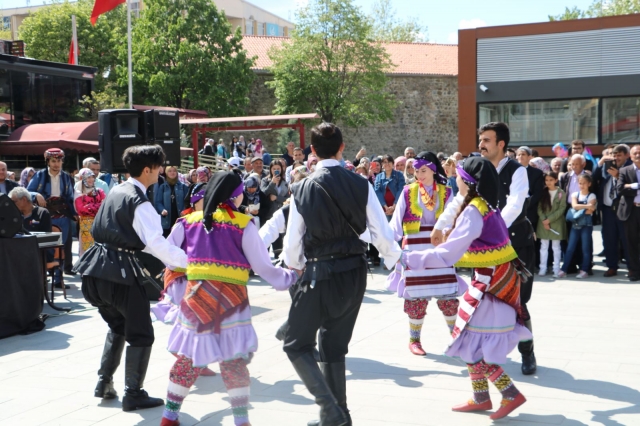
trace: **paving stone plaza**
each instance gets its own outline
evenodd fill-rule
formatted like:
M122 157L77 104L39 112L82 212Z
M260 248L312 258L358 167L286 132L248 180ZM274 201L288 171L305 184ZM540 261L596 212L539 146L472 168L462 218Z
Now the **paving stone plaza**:
M595 274L587 280L536 278L530 309L533 319L538 371L533 377L520 374L519 353L515 349L505 369L529 401L498 424L529 425L640 425L640 367L636 355L640 349L640 320L637 316L640 286L629 282L622 274L614 278L602 278L604 267L597 256ZM437 307L429 306L422 334L426 357L413 356L408 349L408 321L402 310L402 301L383 288L387 271L377 267L369 277L368 288L355 329L347 360L347 393L354 424L359 426L398 425L490 425L489 414L453 413L451 407L471 397L471 386L465 364L442 355L448 339L446 325ZM0 340L0 425L115 425L159 425L163 407L127 413L122 412L120 400L102 400L92 397L107 326L81 295L78 277L73 277L67 302L57 295L56 303L76 310L70 314L48 318L43 332ZM253 426L302 426L317 415L317 407L297 376L274 335L287 315L290 300L288 292L277 292L257 277L250 282L249 293L260 347L249 367L252 379L250 419ZM182 425L231 426L234 420L220 374L214 377L200 377L183 405L180 421ZM152 396L165 398L169 371L174 359L165 349L170 327L155 323L156 339L144 387ZM124 391L124 369L122 364L114 378L119 395ZM600 250L599 227L594 234L594 253ZM499 402L499 393L491 386L494 408ZM45 313L55 313L45 304Z

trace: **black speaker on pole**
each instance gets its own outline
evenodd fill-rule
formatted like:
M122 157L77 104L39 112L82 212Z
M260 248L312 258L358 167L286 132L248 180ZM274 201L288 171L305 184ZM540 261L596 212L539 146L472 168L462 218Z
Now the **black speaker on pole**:
M144 112L146 127L147 144L158 144L163 148L166 157L165 165L180 166L181 157L180 152L180 135L179 110L156 110L148 110Z
M99 135L99 149L101 157L101 166L103 171L110 173L117 173L126 172L122 159L123 152L130 146L141 145L145 144L145 129L144 112L131 109L100 110L98 115Z
M19 210L11 198L4 193L0 193L0 238L12 238L19 232L22 230L23 224L22 216Z

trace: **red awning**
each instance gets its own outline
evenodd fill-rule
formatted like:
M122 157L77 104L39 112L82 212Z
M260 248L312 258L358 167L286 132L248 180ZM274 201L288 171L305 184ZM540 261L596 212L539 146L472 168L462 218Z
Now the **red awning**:
M6 141L0 141L0 155L43 155L48 148L59 148L65 151L97 154L99 150L98 143L98 122L72 122L70 123L53 123L24 125L13 131ZM181 147L181 155L184 157L192 155L192 148Z

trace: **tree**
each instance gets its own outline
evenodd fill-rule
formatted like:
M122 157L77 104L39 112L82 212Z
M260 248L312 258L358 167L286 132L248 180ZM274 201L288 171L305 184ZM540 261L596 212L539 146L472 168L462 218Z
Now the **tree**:
M103 90L107 81L115 81L115 74L108 71L115 68L118 63L117 46L126 43L126 7L119 7L101 17L94 27L89 22L94 0L82 0L72 3L67 1L61 2L56 0L50 5L30 14L22 23L20 27L20 37L25 41L25 54L32 58L49 61L67 63L72 35L71 15L75 15L79 50L79 64L98 68L95 77L95 90L99 92ZM108 73L108 77L103 76Z
M370 17L372 25L372 38L376 40L402 42L428 42L427 31L427 27L419 24L417 17L412 17L405 21L402 21L396 17L396 10L392 7L391 0L377 0L372 6Z
M554 16L549 15L549 20L551 21L577 19L591 18L609 16L613 16L640 13L640 0L594 0L587 10L581 10L574 6L572 9L566 8L564 13L560 15Z
M134 96L139 99L143 97L157 105L185 108L205 109L211 116L229 116L241 114L248 101L248 94L253 77L251 69L253 62L242 48L240 28L233 32L224 12L219 12L211 0L146 0L140 17L133 31L133 64ZM121 86L126 86L127 70L122 66L118 71ZM126 44L119 52L126 58Z
M312 0L297 12L297 24L290 41L277 48L270 50L269 55L274 63L270 69L275 79L265 84L274 89L277 100L274 113L300 113L316 111L324 121L332 122L341 121L350 126L361 126L371 122L390 120L396 104L394 96L386 90L387 79L386 74L394 67L384 47L369 38L372 26L368 18L349 0Z
M119 109L128 108L126 97L121 95L113 83L109 83L101 92L92 91L91 96L84 95L79 101L80 109L77 114L80 121L92 120L97 122L98 118L98 112L105 109Z

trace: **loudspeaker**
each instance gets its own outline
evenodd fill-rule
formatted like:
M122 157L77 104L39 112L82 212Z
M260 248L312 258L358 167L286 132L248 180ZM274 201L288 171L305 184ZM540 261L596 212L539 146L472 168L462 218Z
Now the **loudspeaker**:
M165 162L165 166L171 165L179 167L181 159L180 152L180 135L179 114L178 110L148 110L144 112L146 129L146 139L148 144L158 144L163 148L166 157Z
M99 149L101 157L101 167L103 171L110 173L121 173L127 171L122 161L122 155L126 148L132 146L145 144L145 130L144 113L141 111L125 109L115 110L105 110L99 111L98 117L99 133Z
M0 238L13 238L16 234L22 230L23 225L22 216L19 210L10 197L9 199L8 194L0 193Z

